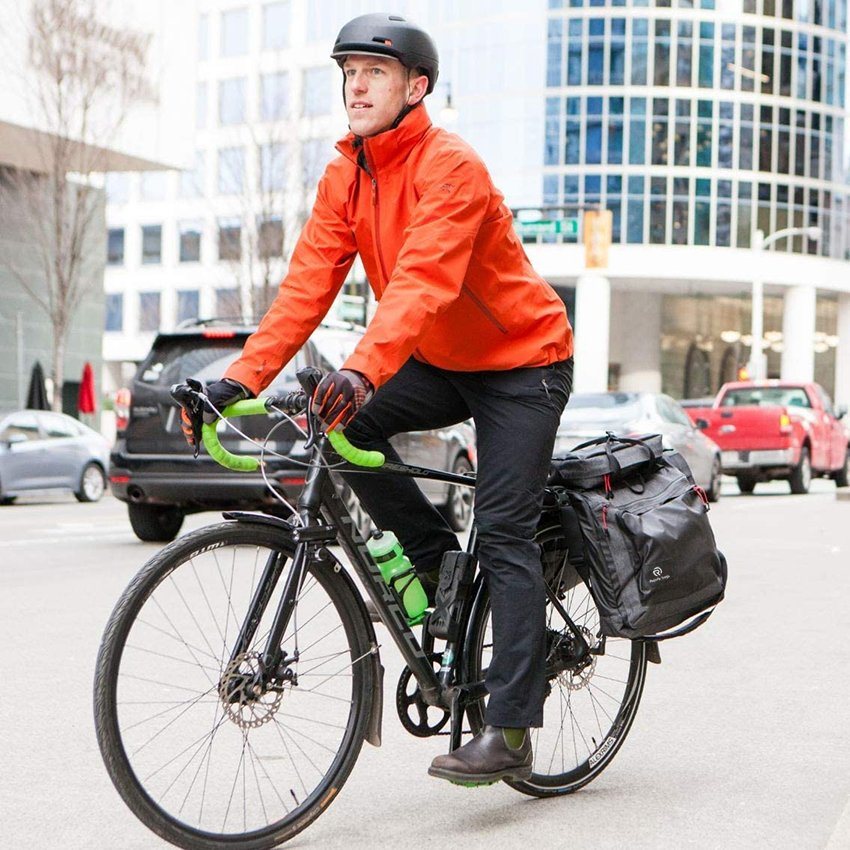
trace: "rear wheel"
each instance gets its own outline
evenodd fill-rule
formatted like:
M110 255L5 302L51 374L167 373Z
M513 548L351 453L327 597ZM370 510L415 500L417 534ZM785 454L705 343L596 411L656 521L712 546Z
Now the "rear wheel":
M591 654L577 655L573 634L550 598L547 603L547 695L545 700L543 727L529 730L534 752L533 773L529 780L507 782L516 790L535 797L555 796L574 792L592 780L610 763L629 731L638 708L645 680L647 658L645 642L599 637L599 614L587 587L567 560L567 547L560 526L552 526L538 533L545 576L548 584L591 648ZM484 679L493 652L489 597L485 585L481 585L467 644L466 677L473 682ZM473 731L477 733L484 725L483 702L469 707L468 713Z
M170 542L177 536L183 523L185 514L178 508L173 506L152 505L128 503L128 515L133 531L140 540L147 542Z
M737 478L738 488L742 494L752 494L756 484L756 480L751 477L740 475Z
M836 486L842 488L850 486L850 447L848 449L845 456L844 466L833 475L836 484Z
M257 850L276 846L309 825L333 799L353 768L365 737L375 684L368 626L351 589L330 564L310 562L281 645L282 660L272 676L262 667L263 650L289 574L293 548L289 534L270 527L227 523L192 532L161 551L143 567L119 601L106 627L97 662L95 681L95 719L99 746L110 777L127 805L146 826L171 843L190 850ZM232 657L252 600L264 590L269 594L247 649ZM276 565L281 568L277 582L260 589L262 575Z
M804 494L808 493L811 484L812 474L809 450L805 445L801 451L800 460L798 464L792 471L789 481L790 489L793 494Z
M722 473L720 459L716 457L712 464L710 482L706 494L708 501L713 503L719 500L721 492L721 485Z
M98 502L104 493L106 488L106 479L102 469L97 463L88 463L84 469L81 476L79 488L74 494L78 501L83 502Z

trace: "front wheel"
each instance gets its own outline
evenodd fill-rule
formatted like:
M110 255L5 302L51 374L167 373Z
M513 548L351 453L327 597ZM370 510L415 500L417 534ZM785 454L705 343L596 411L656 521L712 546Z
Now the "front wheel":
M812 476L812 472L809 451L808 447L802 447L799 464L792 471L789 480L790 489L792 494L805 494L809 492Z
M599 637L599 613L587 587L569 562L566 542L559 524L538 531L537 541L540 546L546 580L563 609L578 628L593 652L578 657L573 634L551 599L547 600L547 686L542 727L529 730L534 752L533 773L529 780L507 782L516 790L535 797L555 796L574 792L592 780L610 763L629 731L637 711L645 680L647 658L645 642ZM492 652L492 636L489 597L485 586L481 584L467 643L466 675L470 681L484 680ZM479 702L469 707L468 713L473 732L479 732L484 723L483 704Z
M850 482L850 449L849 447L846 453L843 467L833 475L837 488L846 488Z
M74 494L77 500L84 503L89 502L98 502L102 497L106 488L106 479L102 468L96 463L88 463L82 472L78 490Z
M349 775L364 740L375 685L368 625L348 583L327 564L310 562L281 644L282 659L270 676L263 665L265 643L289 574L293 550L291 538L279 529L228 523L192 532L164 549L145 565L121 597L107 625L98 656L95 681L95 720L99 746L110 777L129 808L156 834L187 850L257 850L276 846L305 828L327 807ZM237 640L253 599L264 599L251 641L238 653ZM260 580L278 570L277 579Z

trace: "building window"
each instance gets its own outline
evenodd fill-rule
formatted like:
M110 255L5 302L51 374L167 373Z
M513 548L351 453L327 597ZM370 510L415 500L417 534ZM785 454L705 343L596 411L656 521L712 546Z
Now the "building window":
M548 97L546 102L544 165L555 165L559 163L559 155L561 132L560 112L563 101L561 97Z
M263 50L279 50L287 47L289 40L290 16L290 3L286 0L286 2L278 2L268 3L263 6Z
M698 83L700 87L713 88L714 66L714 24L707 22L700 22L700 29Z
M669 104L666 98L654 98L652 102L653 106L652 129L652 165L666 165L668 161L668 120Z
M733 165L734 128L733 117L733 103L723 101L719 105L718 145L718 167L731 169Z
M242 315L239 290L235 288L217 288L215 291L215 297L216 307L215 314L217 318L234 319L241 319Z
M691 87L692 69L693 25L691 21L681 21L678 25L678 34L676 58L676 72L677 86Z
M261 119L265 121L272 121L286 117L289 109L289 95L288 76L286 71L262 75L260 79L260 91Z
M688 241L688 221L689 189L690 180L688 178L674 177L673 182L673 201L671 242L675 245L685 245Z
M625 18L612 18L611 23L611 31L609 65L609 85L624 85L624 78L626 48L625 37Z
M105 330L112 332L121 332L123 329L123 293L107 293L105 300Z
M670 20L655 19L654 67L654 83L658 86L668 86L670 79Z
M322 138L306 139L302 144L301 150L302 162L302 180L305 187L311 188L316 186L325 169L335 152L333 145L330 140Z
M630 107L629 162L633 164L641 164L645 163L646 133L646 98L632 98Z
M723 247L729 247L731 243L732 193L732 182L727 180L719 180L717 184L717 194L716 245Z
M237 218L229 218L225 219L220 219L218 223L218 237L219 259L229 261L237 261L241 260L241 221Z
M219 81L219 123L223 126L230 126L245 123L245 92L246 82L245 78L233 78Z
M208 59L209 26L208 14L201 14L198 19L197 42L198 59L202 61Z
M283 226L281 218L277 216L259 220L257 225L258 235L258 253L261 259L267 259L281 257L283 253Z
M179 258L180 262L196 262L200 261L202 230L202 223L195 221L190 222L181 222L179 225Z
M659 178L653 177L650 181L650 187L649 238L651 244L665 244L666 226L667 196L666 178Z
M259 184L261 192L271 192L284 190L285 184L286 145L278 143L263 144L260 149L260 165Z
M588 55L588 85L602 85L604 81L604 50L605 46L604 29L604 20L600 18L591 18L589 22Z
M161 296L160 292L139 292L139 331L155 331L159 330L160 324L160 314Z
M565 132L565 150L564 163L569 164L578 164L581 160L581 131L580 110L581 102L579 98L566 98L566 110L567 116Z
M739 169L744 170L752 170L753 166L754 113L754 107L750 104L741 104L740 109Z
M233 148L223 148L219 150L218 163L218 193L223 194L238 194L243 192L245 172L245 148L235 147Z
M567 52L567 86L577 86L581 84L582 68L582 45L584 41L583 32L583 19L571 19L569 22L569 34Z
M116 265L122 265L124 261L124 228L108 228L107 253L107 265L115 266Z
M157 264L161 263L162 234L162 225L142 226L142 264Z
M645 212L644 189L644 177L629 176L628 182L627 227L627 242L634 243L643 243L644 216Z
M180 193L182 197L188 198L201 197L205 192L205 151L195 151L194 169L180 172Z
M177 290L177 314L176 318L178 323L190 321L199 318L199 290Z
M647 85L648 60L648 20L644 18L639 18L632 21L632 56L631 79L632 85Z
M207 125L207 86L206 82L198 82L196 88L196 129L204 129Z
M710 245L710 191L711 181L707 179L696 179L696 199L694 207L694 245Z
M674 164L684 166L690 166L691 101L687 100L676 100L676 118L674 132Z
M243 8L223 12L221 16L221 55L225 57L244 55L248 52L248 10Z
M713 101L701 100L698 102L697 117L696 166L711 167L712 151L712 125Z
M331 113L332 99L332 69L324 67L306 69L303 73L303 113L307 116L325 115Z
M586 136L585 149L585 161L590 164L601 164L602 150L602 98L596 97L587 98Z
M547 33L547 70L546 85L552 87L557 87L561 85L562 66L562 47L563 43L562 34L564 21L558 18L548 20Z

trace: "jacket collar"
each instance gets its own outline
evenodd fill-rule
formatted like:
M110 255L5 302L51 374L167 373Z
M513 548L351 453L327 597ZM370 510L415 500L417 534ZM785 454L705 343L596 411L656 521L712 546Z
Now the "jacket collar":
M392 168L406 159L414 147L431 127L432 123L423 103L409 112L396 128L365 139L350 132L336 144L336 149L344 156L357 164L361 151L365 151L368 162L372 163L377 171Z

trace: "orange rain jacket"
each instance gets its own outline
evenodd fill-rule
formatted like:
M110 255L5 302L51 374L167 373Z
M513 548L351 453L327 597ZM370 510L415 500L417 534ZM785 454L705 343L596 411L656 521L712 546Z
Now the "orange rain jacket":
M411 111L397 128L363 140L350 134L335 146L342 155L329 164L319 184L314 209L303 230L276 299L237 360L225 374L259 394L312 333L331 306L358 252L379 304L367 331L343 367L365 374L377 389L412 356L442 369L458 371L498 370L545 365L569 358L573 349L572 333L564 305L551 286L534 271L515 232L511 215L478 155L457 136L432 125L423 105Z

